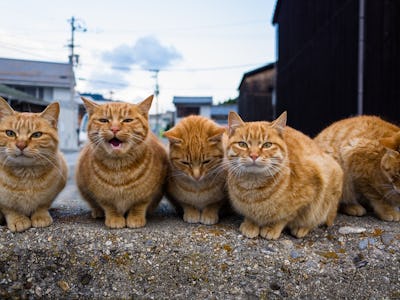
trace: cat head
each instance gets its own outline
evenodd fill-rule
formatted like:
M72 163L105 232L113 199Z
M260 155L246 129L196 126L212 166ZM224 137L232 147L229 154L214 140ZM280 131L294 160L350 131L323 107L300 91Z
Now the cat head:
M199 116L190 116L185 118L173 128L163 134L168 138L170 143L170 159L173 170L178 172L195 181L200 181L210 175L215 175L216 172L220 171L219 167L223 160L224 152L222 144L222 140L225 129L219 126L209 119Z
M390 137L380 139L379 143L385 147L385 153L381 160L381 169L384 174L388 180L392 183L394 189L400 194L400 131Z
M57 127L59 112L59 105L57 102L49 104L42 113L15 112L4 99L0 97L0 155L1 163L7 165L31 166L48 163L51 158L58 150L58 140Z
M133 148L143 143L147 136L149 131L148 118L148 113L152 103L153 95L138 104L134 104L114 102L100 105L94 102L82 97L84 104L89 116L88 125L88 136L90 143L94 145L94 149L102 149L108 154L117 156L126 154Z
M227 157L230 164L231 173L236 174L250 173L263 174L267 177L274 176L281 168L287 152L286 144L283 138L283 134L286 124L286 111L273 122L244 122L239 115L231 111L228 118L229 134L229 138L227 148Z

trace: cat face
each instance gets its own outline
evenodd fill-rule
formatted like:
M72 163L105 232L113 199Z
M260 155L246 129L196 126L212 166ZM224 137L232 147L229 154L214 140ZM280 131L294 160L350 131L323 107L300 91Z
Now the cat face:
M149 131L148 118L148 112L152 103L153 95L137 105L125 103L110 103L99 105L87 99L82 98L89 115L88 128L88 136L90 141L95 147L95 149L100 148L112 155L121 155L126 153L134 147L143 143L147 136Z
M196 182L200 182L204 179L214 176L220 171L220 166L223 160L224 153L222 143L222 136L225 131L225 129L218 126L210 120L199 116L191 116L184 119L175 127L163 134L170 140L170 160L176 176L182 175L191 180Z
M250 173L263 174L266 176L273 176L281 170L283 161L286 155L286 145L282 137L282 132L286 124L286 113L283 113L278 119L271 123L267 122L252 122L244 123L236 113L232 112L229 115L229 140L227 150L227 157L230 163L230 170L235 174Z
M391 137L382 139L381 138L380 143L386 148L386 152L383 156L381 160L381 169L383 173L387 179L391 184L393 189L396 193L400 194L400 132Z
M59 103L51 103L42 113L25 113L15 112L4 99L0 98L0 157L1 163L5 165L26 166L38 165L49 162L49 157L53 157L57 150L58 145L57 124L59 112Z

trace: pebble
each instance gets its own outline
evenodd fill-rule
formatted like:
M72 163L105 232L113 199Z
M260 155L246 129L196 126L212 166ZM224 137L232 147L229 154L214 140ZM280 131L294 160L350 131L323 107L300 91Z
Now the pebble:
M65 292L69 290L70 289L69 285L66 281L62 280L59 280L61 281L57 281L59 282L57 283L60 288Z
M394 240L394 236L393 234L383 233L381 237L382 243L388 246L388 245L392 244L392 243Z
M358 247L360 250L363 250L367 248L369 243L369 240L368 239L364 239L360 241Z
M366 231L366 228L361 227L357 227L345 226L339 228L339 233L342 234L349 234L358 233L362 233Z
M293 250L290 252L290 256L292 259L296 259L302 256L301 255L301 254L295 250Z

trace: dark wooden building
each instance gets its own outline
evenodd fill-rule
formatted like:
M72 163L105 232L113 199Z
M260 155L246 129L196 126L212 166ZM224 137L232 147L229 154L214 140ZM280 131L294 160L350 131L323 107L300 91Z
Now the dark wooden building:
M306 0L302 1L292 0L277 0L273 21L277 28L278 53L276 94L277 98L277 113L288 110L288 124L312 136L334 121L358 114L373 114L396 123L400 123L400 0Z
M251 71L244 74L239 87L238 112L244 121L257 121L264 120L271 121L275 115L275 108L273 95L275 84L275 64L272 63Z

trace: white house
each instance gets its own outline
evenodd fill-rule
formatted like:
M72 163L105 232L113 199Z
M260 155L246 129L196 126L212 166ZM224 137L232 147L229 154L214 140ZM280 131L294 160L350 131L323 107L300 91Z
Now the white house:
M50 103L56 101L60 103L59 131L60 143L59 145L61 150L78 150L78 144L77 131L78 127L78 104L74 101L75 93L75 80L73 71L71 65L66 63L62 63L0 58L0 95L8 101L13 108L19 111L28 111L37 112L41 111Z

